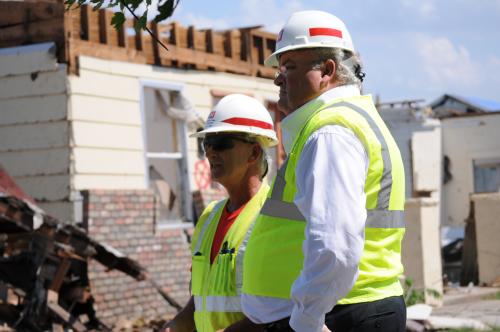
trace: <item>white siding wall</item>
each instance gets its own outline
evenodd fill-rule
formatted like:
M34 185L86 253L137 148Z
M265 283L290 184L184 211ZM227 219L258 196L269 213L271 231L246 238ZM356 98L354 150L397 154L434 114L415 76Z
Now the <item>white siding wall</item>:
M469 195L474 192L473 160L478 159L496 158L500 157L500 113L496 114L456 118L450 118L442 119L443 154L449 157L451 162L450 169L453 179L443 186L443 199L444 217L443 224L453 226L463 226L466 218L469 212Z
M412 156L412 141L414 133L432 131L436 131L440 125L438 120L423 118L415 115L413 110L406 108L387 108L378 110L387 125L399 148L402 156L405 173L405 185L406 197L409 198L413 196L413 191L421 188L414 188L414 172L422 172L426 173L430 169L414 169L415 167ZM434 146L439 149L441 145L438 135ZM434 189L439 191L439 188Z
M101 188L112 189L140 189L145 187L142 123L140 110L141 82L151 82L182 85L184 94L205 119L213 103L211 89L252 94L263 102L277 99L277 91L271 80L223 73L182 70L103 60L87 57L80 57L80 76L69 76L71 94L70 99L71 140L73 148L73 188L77 190ZM192 171L197 160L196 141L193 137L189 142L189 160ZM192 190L198 189L193 178L191 178Z
M70 220L72 216L71 205L67 204L70 194L70 171L69 128L67 120L67 83L66 66L57 63L55 56L55 46L51 44L40 44L21 47L0 49L0 161L15 180L26 192L40 202L42 208L64 220Z

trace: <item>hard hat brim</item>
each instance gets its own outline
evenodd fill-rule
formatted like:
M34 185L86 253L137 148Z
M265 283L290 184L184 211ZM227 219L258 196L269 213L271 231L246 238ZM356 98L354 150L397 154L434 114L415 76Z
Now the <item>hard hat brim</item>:
M349 51L354 53L354 49L347 47L340 47L337 45L334 46L323 42L321 43L316 43L302 44L290 45L282 48L272 53L269 57L264 60L264 65L268 67L278 67L279 64L278 57L281 54L289 51L296 50L312 48L339 48L344 50Z
M271 137L263 132L262 134L243 131L239 131L232 128L222 127L211 127L213 128L206 129L189 135L189 137L204 138L207 134L224 133L234 133L243 134L241 133L247 134L252 137L255 137L265 141L265 147L271 147L276 145L279 143L277 137Z

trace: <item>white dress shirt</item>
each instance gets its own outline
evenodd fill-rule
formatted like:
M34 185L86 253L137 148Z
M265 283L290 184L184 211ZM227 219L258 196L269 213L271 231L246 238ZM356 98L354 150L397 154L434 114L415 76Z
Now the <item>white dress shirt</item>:
M267 323L291 316L290 324L296 332L310 332L321 331L324 321L324 317L340 299L344 297L353 286L358 274L358 264L364 247L364 229L366 217L364 186L369 162L363 145L350 129L336 125L328 125L317 130L308 138L298 161L296 171L296 180L297 192L294 202L306 219L305 240L303 244L304 261L302 270L292 287L290 300L242 294L242 307L246 316L256 323ZM306 110L308 103L289 115L282 121L283 146L288 154L302 125L310 115ZM359 96L360 92L356 85L348 85L329 90L312 102L324 104L338 98Z

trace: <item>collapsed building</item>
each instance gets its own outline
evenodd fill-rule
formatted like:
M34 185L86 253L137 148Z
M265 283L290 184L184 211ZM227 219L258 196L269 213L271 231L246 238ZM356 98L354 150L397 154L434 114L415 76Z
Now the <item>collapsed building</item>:
M446 94L425 106L421 99L389 103L379 103L377 107L397 141L403 157L406 176L406 195L405 218L407 230L403 248L403 260L405 267L405 274L413 279L415 287L424 290L427 302L439 304L440 300L425 291L429 290L443 292L443 283L467 285L471 283L478 285L498 285L500 278L500 264L496 253L500 251L499 243L492 237L500 231L500 225L496 219L500 197L500 103L473 97Z
M0 295L0 321L17 331L38 331L71 329L80 332L94 330L111 332L111 328L99 320L93 307L94 301L88 275L88 262L93 259L109 270L117 270L138 281L147 280L156 285L154 280L150 279L147 270L137 262L125 256L109 245L95 241L84 230L73 224L63 223L48 215L35 204L34 200L21 189L17 185L0 165ZM180 305L167 294L158 289L161 295L176 309L180 309Z

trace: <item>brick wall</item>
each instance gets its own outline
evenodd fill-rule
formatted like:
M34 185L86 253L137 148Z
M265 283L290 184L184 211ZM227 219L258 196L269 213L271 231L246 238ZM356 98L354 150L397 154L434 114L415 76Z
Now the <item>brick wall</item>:
M139 190L132 191L100 190L82 192L85 198L84 209L84 222L90 236L98 241L109 244L131 258L137 260L142 266L146 267L156 282L178 302L183 306L189 298L190 262L188 235L192 233L192 228L187 230L177 229L157 231L155 223L155 200L152 192ZM111 326L121 318L132 320L141 317L146 318L172 316L176 312L148 282L139 282L121 272L114 271L106 272L104 266L92 261L89 265L89 277L95 301L96 314L102 321Z

